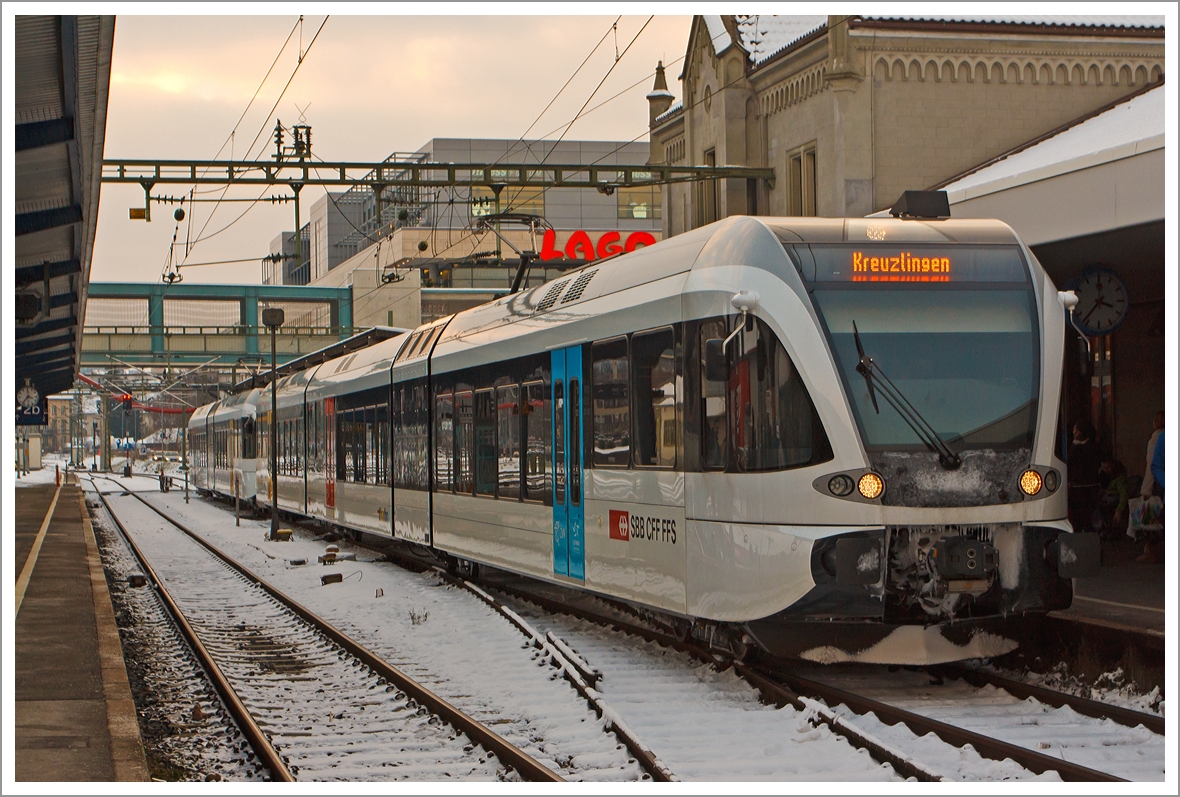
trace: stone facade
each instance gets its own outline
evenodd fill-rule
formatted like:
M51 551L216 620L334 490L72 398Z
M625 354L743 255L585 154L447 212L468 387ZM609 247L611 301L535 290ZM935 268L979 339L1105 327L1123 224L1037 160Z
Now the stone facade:
M832 15L767 58L759 56L758 18L697 16L692 24L682 75L682 103L675 109L661 69L650 97L651 162L696 165L722 165L768 166L776 170L774 183L725 180L723 185L676 185L664 189L664 237L734 214L861 216L889 207L904 190L930 187L1164 77L1164 40L1162 27L960 22ZM791 202L791 159L801 155L804 180L814 168L814 204Z

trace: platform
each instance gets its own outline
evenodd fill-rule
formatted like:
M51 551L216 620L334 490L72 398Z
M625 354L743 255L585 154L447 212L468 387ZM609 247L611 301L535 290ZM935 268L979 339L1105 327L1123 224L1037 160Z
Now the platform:
M1103 563L1097 576L1075 580L1074 602L1069 610L1052 613L1059 618L1111 627L1129 631L1138 631L1150 636L1163 636L1165 627L1165 565L1140 563L1135 560L1142 552L1142 548L1127 537L1103 542Z
M112 607L99 554L80 488L74 483L63 484L59 492L50 475L48 483L15 487L16 630L15 634L15 781L150 781Z

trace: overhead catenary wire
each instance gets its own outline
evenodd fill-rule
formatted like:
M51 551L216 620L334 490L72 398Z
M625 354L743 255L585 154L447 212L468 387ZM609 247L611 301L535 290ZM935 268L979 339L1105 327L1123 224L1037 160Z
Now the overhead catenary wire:
M276 109L291 85L307 55L318 38L331 15L326 15L305 50L301 49L298 60L291 74L275 102L272 106L253 141L248 148L244 157L249 160L254 147L262 135L267 129ZM215 205L209 216L198 232L197 237L193 242L193 246L205 240L204 231L211 221L219 205ZM232 222L208 237L212 237L240 221L257 203L250 204L245 211Z

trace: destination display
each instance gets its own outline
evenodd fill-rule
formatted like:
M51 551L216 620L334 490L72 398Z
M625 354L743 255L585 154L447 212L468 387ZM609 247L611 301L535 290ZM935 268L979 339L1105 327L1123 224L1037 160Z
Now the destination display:
M886 254L870 254L857 250L852 252L852 281L904 281L908 280L931 281L950 281L952 266L951 257L927 256L918 256L906 251L890 256Z
M799 252L804 247L796 247L796 253L806 260L809 256L814 259L814 279L818 282L883 283L944 283L1027 282L1027 271L1020 249L1012 246L952 246L890 245L868 246L859 244L851 246L810 245L807 252Z

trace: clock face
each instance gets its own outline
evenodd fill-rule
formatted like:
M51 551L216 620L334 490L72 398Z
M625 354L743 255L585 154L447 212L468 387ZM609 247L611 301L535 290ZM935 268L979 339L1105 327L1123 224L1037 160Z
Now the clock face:
M26 384L17 391L17 401L24 408L29 409L36 405L40 399L38 391L30 385Z
M1108 270L1100 269L1088 272L1077 283L1074 290L1079 299L1074 314L1075 320L1084 330L1093 335L1107 335L1125 319L1129 306L1129 301L1126 285L1117 274Z

